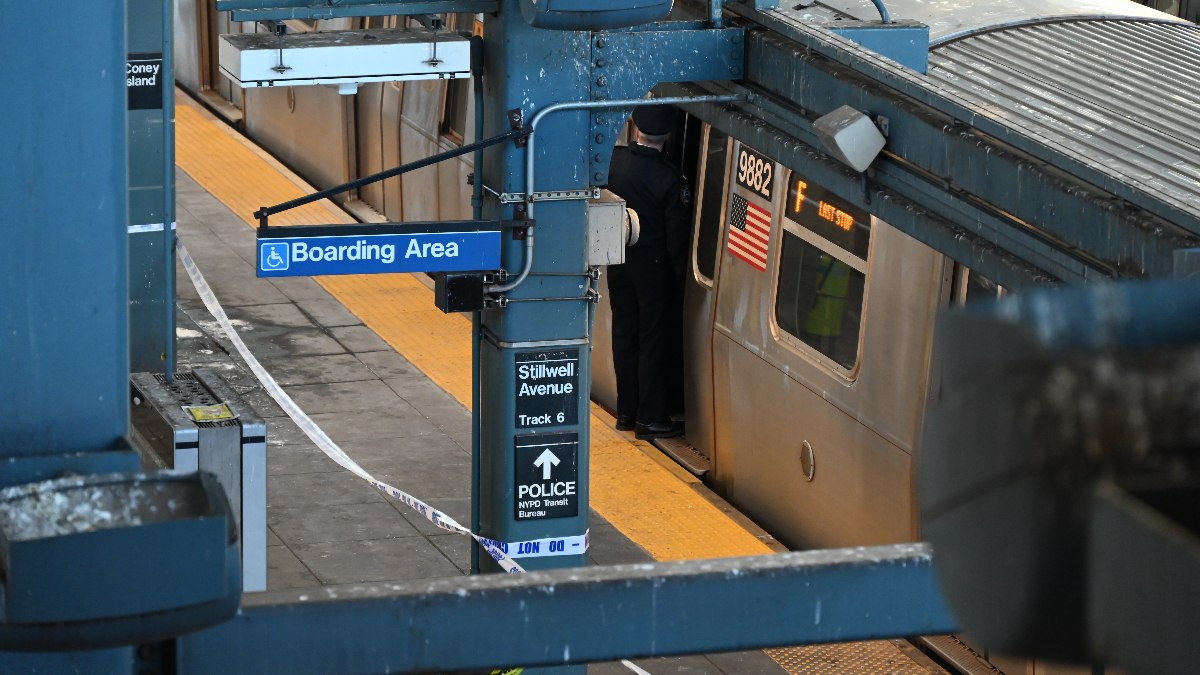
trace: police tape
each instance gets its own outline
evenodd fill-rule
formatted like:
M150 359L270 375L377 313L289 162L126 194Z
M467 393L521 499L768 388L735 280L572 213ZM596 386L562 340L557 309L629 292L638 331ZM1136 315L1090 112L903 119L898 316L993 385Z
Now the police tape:
M411 507L439 528L472 537L506 572L515 573L525 571L504 549L520 550L522 546L537 542L499 542L478 536L446 514L403 491L377 480L351 458L317 426L278 384L250 351L237 333L204 277L191 257L180 237L176 237L176 247L181 261L201 299L230 341L267 392L311 440L334 462L368 482L377 489ZM587 537L585 533L583 545L582 553L586 551Z
M164 223L150 223L148 224L144 224L128 225L127 230L128 234L133 234L149 232L160 232L164 230ZM173 221L170 225L172 231L177 230L177 223Z
M590 528L583 535L516 542L503 542L476 535L449 516L411 495L373 477L344 452L283 390L242 341L207 282L187 250L180 236L176 236L175 243L180 259L199 296L222 330L264 388L297 425L328 457L347 470L368 482L375 488L412 508L439 528L472 537L507 573L521 573L526 571L513 558L585 554L590 545ZM493 669L494 675L521 675L525 668ZM651 675L646 671L626 660L620 663L638 675Z
M565 555L576 555L585 553L589 549L590 535L590 529L582 535L563 537L553 537L527 541L503 542L486 538L481 538L481 543L488 546L494 546L514 558L549 557Z

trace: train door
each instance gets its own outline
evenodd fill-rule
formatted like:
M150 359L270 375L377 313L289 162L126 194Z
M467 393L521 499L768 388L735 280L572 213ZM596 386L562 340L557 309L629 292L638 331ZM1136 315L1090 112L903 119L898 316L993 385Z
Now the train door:
M230 20L228 12L217 12L213 0L174 0L173 27L174 32L172 53L175 82L194 95L202 98L219 114L231 122L240 121L245 98L241 89L232 85L221 73L218 60L218 35L256 31L256 24L249 22L235 22Z
M441 82L442 100L438 125L438 152L449 151L475 141L473 88L471 78L458 78ZM468 177L473 170L474 155L468 155L438 164L438 180L441 187L438 219L444 220L472 218L471 189L468 185ZM446 29L464 33L472 30L476 16L468 13L448 15Z
M704 359L705 349L700 354L691 346L707 340L706 336L698 334L700 323L694 328L688 323L690 305L685 309L683 332L671 339L682 344L682 349L673 351L681 360L682 381L672 383L672 414L677 418L682 415L686 420L687 443L692 443L693 428L699 429L702 422L693 420L707 419L711 414L704 413L697 417L690 389L696 386L711 388L708 361L695 367L704 371L702 375L693 376L693 358ZM599 282L600 301L595 312L592 340L591 399L611 411L616 411L616 380L612 360L611 332L612 328L611 311L607 281L608 271L604 269ZM702 170L705 155L702 147L706 126L697 118L680 113L674 132L662 152L671 163L679 167L693 195L693 238L700 209L698 202L702 199L697 176ZM671 455L687 446L676 439L668 439L664 444ZM631 128L628 124L617 141L617 146L628 145ZM708 198L711 204L721 205L720 185L714 198ZM719 228L721 215L718 211L713 222ZM689 458L687 453L676 457L686 463ZM711 289L711 276L705 287ZM723 174L725 169L723 163L718 171Z
M715 282L720 259L718 255L725 210L725 186L729 163L730 138L719 130L705 125L700 138L696 176L691 274L686 281L683 324L684 404L687 415L686 437L694 449L711 461L714 456L713 383L712 376L712 347L715 295Z
M399 154L399 104L404 82L395 81L361 84L355 96L356 166L357 176L365 176L395 167ZM396 222L403 221L399 191L400 178L393 178L358 188L358 198L373 210ZM363 18L363 29L391 29L397 26L397 16Z
M774 533L782 530L762 517L778 497L774 489L759 482L760 476L770 472L764 451L772 439L762 431L774 414L786 389L761 358L768 333L763 303L771 294L771 280L768 273L771 243L778 228L779 165L763 154L735 139L729 146L728 171L705 178L714 184L714 194L724 194L720 212L723 225L717 227L713 244L715 293L712 297L711 361L712 365L712 480L724 495Z

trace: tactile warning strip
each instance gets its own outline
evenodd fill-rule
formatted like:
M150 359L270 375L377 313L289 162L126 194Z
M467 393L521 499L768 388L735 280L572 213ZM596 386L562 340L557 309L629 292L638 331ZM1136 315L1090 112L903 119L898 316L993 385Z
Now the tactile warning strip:
M941 669L931 670L921 666L906 656L904 652L890 641L863 642L791 648L769 649L763 650L788 672L794 675L808 675L816 673L823 675L928 675L932 672L943 673Z
M611 417L594 409L591 418L591 506L616 528L660 561L738 556L770 553L769 547L725 515L675 474L642 451L631 437L612 428ZM429 377L465 405L471 404L470 323L460 316L443 314L434 305L431 291L409 274L318 277L319 283L381 337ZM313 191L272 158L180 94L176 111L176 164L253 227L252 212L261 206L283 202ZM354 222L329 202L318 202L272 217L272 225Z

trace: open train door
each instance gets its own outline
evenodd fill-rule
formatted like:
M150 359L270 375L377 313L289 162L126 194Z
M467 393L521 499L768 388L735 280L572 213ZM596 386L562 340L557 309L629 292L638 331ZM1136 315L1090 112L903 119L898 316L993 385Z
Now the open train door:
M713 343L715 300L715 283L721 258L719 254L725 209L725 186L729 163L730 137L717 129L704 125L700 139L696 177L691 273L686 280L683 329L684 383L684 403L687 416L686 425L687 442L699 453L710 460L715 457L713 369Z

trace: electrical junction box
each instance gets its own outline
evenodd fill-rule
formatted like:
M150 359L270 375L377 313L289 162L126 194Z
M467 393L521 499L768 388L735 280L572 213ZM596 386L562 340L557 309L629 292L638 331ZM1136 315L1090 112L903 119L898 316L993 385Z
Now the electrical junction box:
M453 273L433 273L435 302L436 306L445 313L478 311L484 309L485 304L484 281L484 272L455 272Z
M354 93L359 83L386 81L465 78L470 76L470 39L455 33L435 33L404 30L379 29L375 30L296 33L282 35L259 33L220 35L219 62L222 74L241 88L327 84L341 85L343 93Z
M131 375L131 420L133 442L142 454L144 467L186 475L203 470L214 474L227 497L240 535L243 592L266 591L266 424L212 368L197 368L191 373L177 373L170 383L163 374L137 373Z
M625 247L637 239L631 241L629 230L630 224L625 201L608 190L602 190L599 198L588 201L587 232L587 266L620 265L625 261Z

